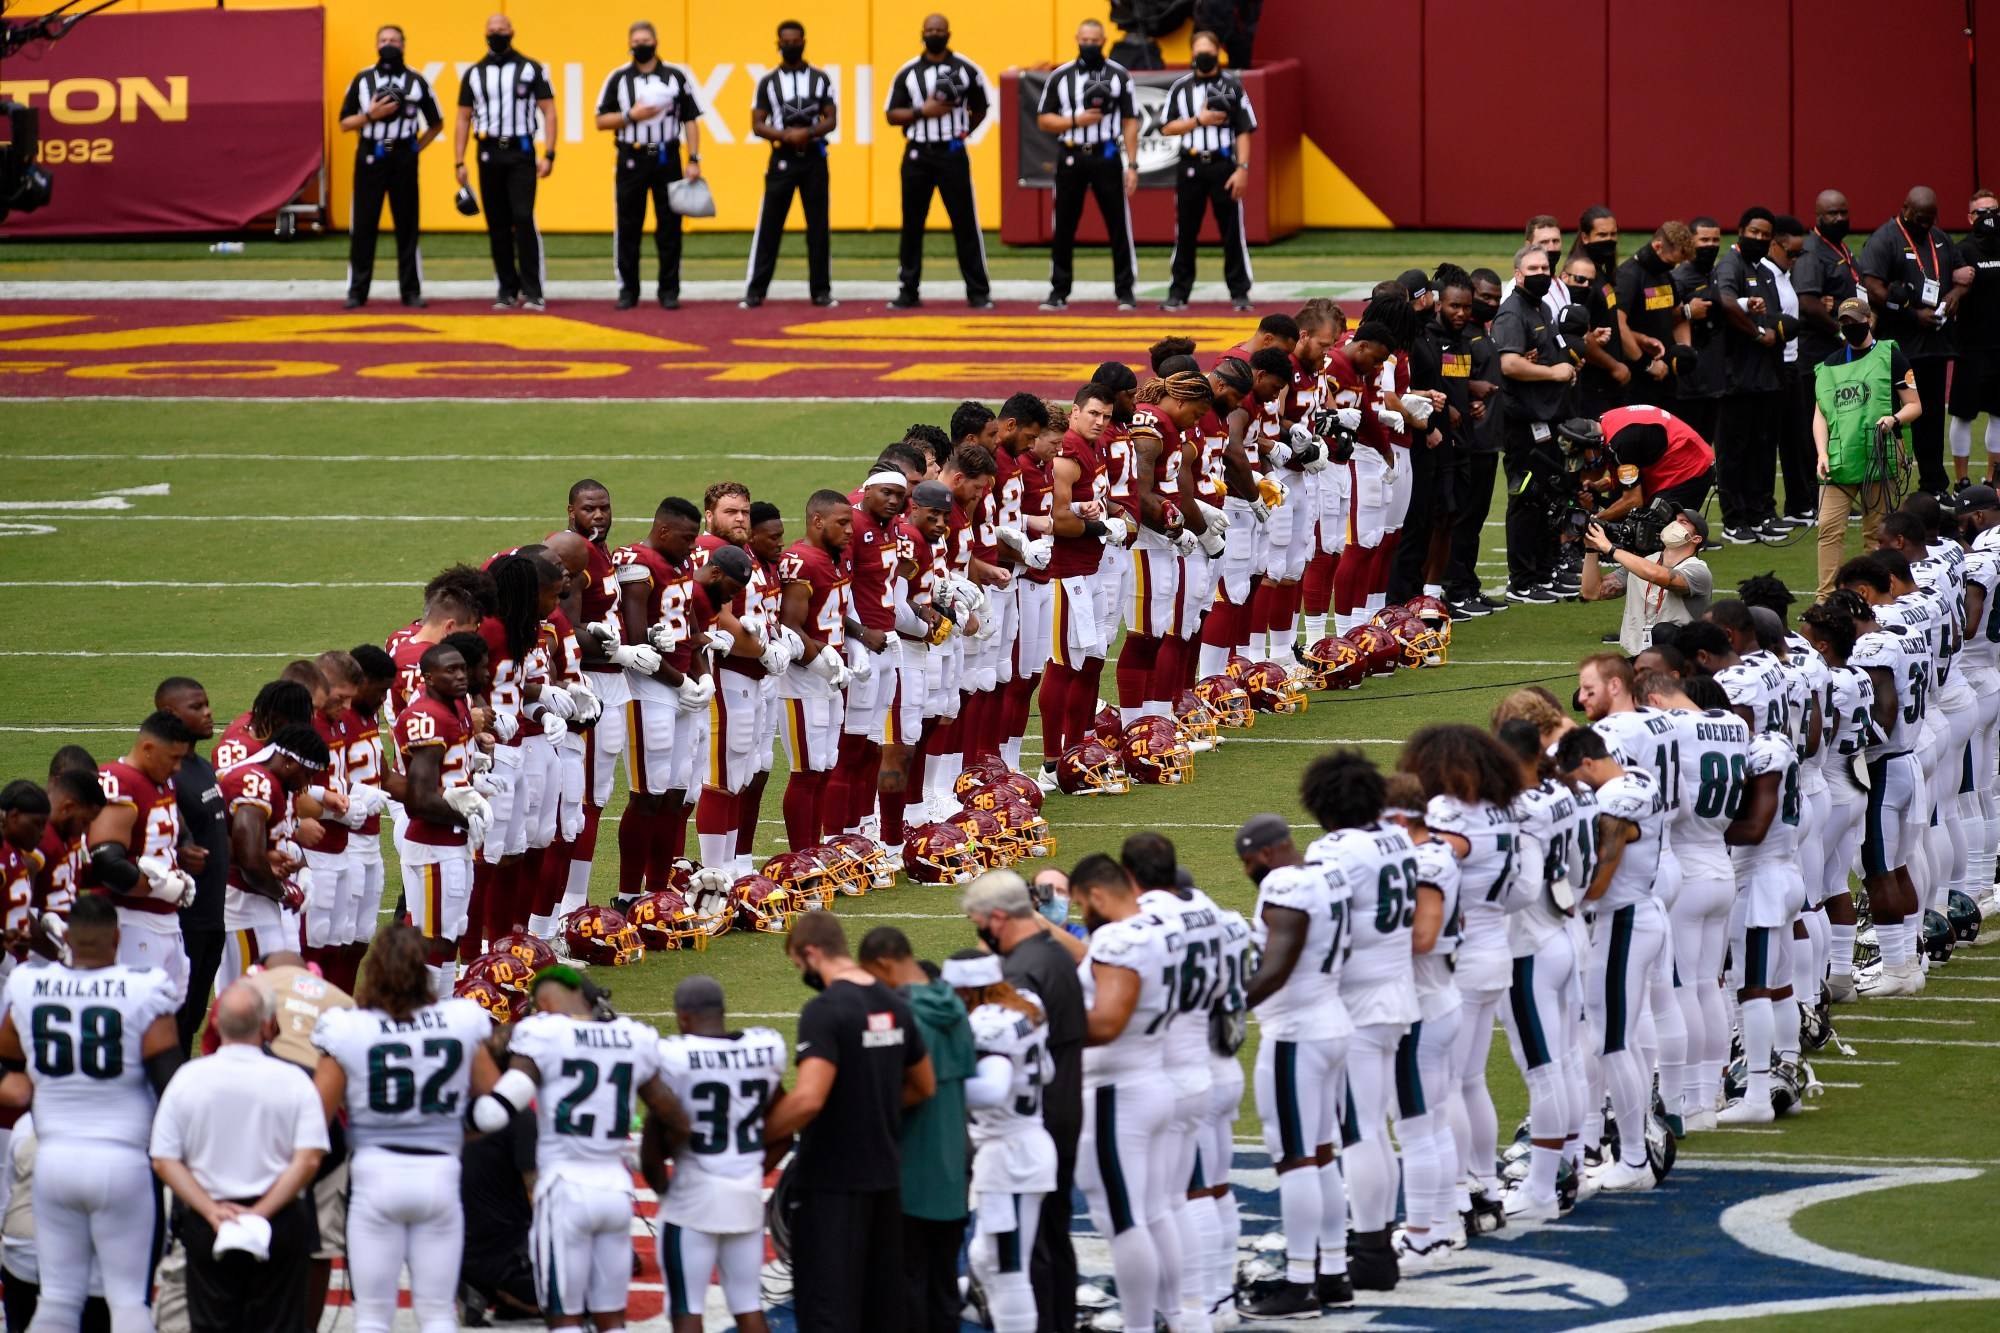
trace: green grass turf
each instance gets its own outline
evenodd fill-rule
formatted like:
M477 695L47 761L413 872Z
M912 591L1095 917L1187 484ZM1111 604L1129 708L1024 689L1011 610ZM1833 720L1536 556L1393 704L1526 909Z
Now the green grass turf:
M252 234L242 255L219 256L209 253L210 236L148 240L7 240L0 244L0 280L53 280L340 279L346 272L347 239L344 234L305 237L286 243ZM1506 275L1517 240L1515 233L1311 231L1253 250L1260 281L1373 282L1416 264L1428 270L1446 258L1469 268L1485 264ZM838 280L895 279L897 236L883 232L841 232L832 241L833 277ZM442 233L423 237L425 277L430 280L491 278L491 263L484 233ZM740 281L749 242L748 233L691 233L685 239L682 278ZM549 279L603 279L610 246L609 235L571 234L545 237ZM1006 245L991 231L985 236L991 276L996 279L1044 279L1049 274L1047 247ZM955 258L948 232L926 236L927 271L955 275ZM781 251L777 278L803 281L806 271L802 241L793 239ZM1171 246L1140 246L1140 273L1164 277L1171 258ZM1091 266L1087 248L1081 265Z
M55 746L74 738L105 760L121 754L158 678L186 671L208 684L221 727L288 656L379 639L415 614L415 589L440 566L538 537L560 523L567 484L587 474L609 485L621 514L613 536L629 542L663 492L698 496L706 482L732 475L794 517L812 488L852 485L879 442L912 421L941 417L938 403L812 405L729 403L707 408L534 404L11 403L0 448L7 500L82 500L104 490L168 482L170 496L134 498L127 512L0 512L0 523L47 521L55 535L0 537L0 602L6 627L0 662L0 776L39 776ZM1615 605L1511 609L1458 628L1450 667L1373 681L1357 692L1318 696L1304 716L1268 720L1200 759L1194 786L1088 800L1051 797L1047 809L1065 865L1145 827L1170 830L1200 881L1225 905L1247 911L1255 896L1229 855L1228 831L1260 809L1299 818L1295 779L1321 743L1360 742L1380 764L1394 763L1398 739L1431 720L1482 722L1504 688L1535 680L1567 695L1575 662L1618 620ZM2000 999L2000 949L1963 951L1920 999L1870 1006L1842 1029L1855 1054L1818 1059L1821 1079L1862 1086L1829 1089L1818 1109L1769 1134L1708 1134L1682 1145L1700 1157L1781 1153L1806 1160L1915 1155L2000 1161L1980 1135L2000 1061L1984 1044L2000 1041L2000 1019L1983 1000ZM1966 1185L1928 1187L1810 1209L1800 1229L1829 1246L1991 1275L1992 1252L1949 1243L1980 1234L1990 1175ZM695 970L719 975L735 1009L786 1030L804 996L775 939L734 932L705 953L666 954L606 977L622 1009L663 1022L674 983ZM904 885L837 905L854 934L886 921L904 928L922 956L940 957L970 941L952 889ZM1724 549L1711 557L1721 586L1773 568L1796 587L1810 587L1810 545ZM1506 1135L1525 1108L1504 1041L1495 1040L1492 1081ZM606 826L592 897L608 898L615 869L615 839ZM1985 1307L1945 1305L1938 1326L1969 1327ZM395 586L254 588L253 582L367 582ZM777 851L783 830L769 821L759 831L759 851ZM63 581L128 581L141 587L61 587ZM150 581L221 583L208 589L144 586ZM1489 528L1486 561L1500 559L1498 527ZM775 781L764 819L779 814Z

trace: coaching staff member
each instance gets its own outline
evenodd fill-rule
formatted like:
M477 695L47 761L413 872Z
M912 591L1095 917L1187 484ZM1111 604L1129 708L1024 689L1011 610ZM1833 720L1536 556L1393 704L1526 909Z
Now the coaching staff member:
M1078 58L1052 70L1039 102L1037 124L1043 132L1059 136L1064 150L1055 175L1051 292L1040 308L1045 311L1065 310L1073 283L1073 256L1076 231L1087 195L1094 195L1107 232L1119 309L1135 310L1136 253L1132 244L1128 198L1137 188L1138 123L1129 72L1104 54L1105 28L1097 19L1086 19L1076 31Z
M183 1048L191 1050L194 1038L208 1012L212 988L225 943L224 912L230 857L229 819L213 766L191 747L173 776L182 834L177 863L194 877L197 891L194 903L180 911L183 945L188 961L187 991L176 1022ZM174 713L199 743L214 735L212 707L203 685L189 677L174 676L156 686L155 707Z
M349 288L345 308L354 309L367 303L372 277L381 210L385 197L390 207L396 239L399 289L404 306L423 308L426 304L421 295L418 154L440 134L443 122L431 88L423 76L405 65L405 36L400 26L386 25L377 31L378 62L355 76L342 103L340 128L358 135L350 218Z
M1200 30L1190 41L1193 70L1169 87L1163 133L1180 136L1182 145L1176 184L1176 236L1169 294L1161 309L1174 312L1186 307L1195 279L1199 233L1204 213L1213 208L1222 247L1225 279L1235 310L1249 310L1251 275L1241 202L1249 181L1251 142L1258 122L1246 91L1233 75L1220 68L1220 42L1215 33Z
M921 33L925 52L900 68L893 78L884 114L890 124L902 127L907 141L901 168L902 224L899 252L899 290L891 308L906 309L919 306L923 235L933 190L941 195L952 227L956 251L969 305L976 310L992 308L983 242L970 176L967 138L988 116L993 96L983 70L951 49L949 22L941 13L925 17Z
M487 56L466 70L462 80L454 136L455 173L461 187L468 183L466 153L469 136L476 131L478 142L479 193L484 211L498 287L495 309L510 309L518 302L529 311L545 310L543 248L533 215L537 182L552 172L559 125L545 66L513 51L513 25L505 15L495 14L486 23ZM536 156L537 134L545 139L540 156Z
M1876 228L1858 256L1864 294L1875 312L1877 336L1894 343L1913 366L1922 412L1911 430L1911 445L1919 469L1919 488L1936 495L1948 493L1948 479L1943 464L1948 369L1955 348L1946 327L1971 284L1973 271L1961 263L1955 243L1937 226L1938 204L1934 191L1920 185L1909 191L1898 215Z
M816 995L800 1012L794 1089L773 1105L766 1123L766 1141L774 1144L799 1134L790 1201L790 1235L802 1238L792 1257L798 1327L804 1333L900 1333L904 1326L905 1299L900 1178L902 1110L930 1098L936 1086L932 1066L908 1001L853 961L839 920L829 912L798 916L787 937L787 956Z
M1035 1292L1041 1333L1066 1333L1075 1327L1076 1260L1069 1233L1077 1146L1083 1122L1082 1054L1086 1036L1086 1015L1078 973L1082 945L1038 912L1029 888L1018 874L1004 870L985 873L967 886L962 907L986 947L1001 955L1004 978L1017 988L1038 996L1048 1020L1048 1047L1055 1074L1044 1086L1043 1119L1057 1149L1057 1187L1045 1197L1031 1261L1031 1279Z
M794 192L798 194L806 217L809 290L813 306L830 307L836 304L831 293L828 200L829 179L825 139L838 125L838 111L831 77L805 62L805 28L796 20L786 20L776 29L781 65L758 82L753 104L753 132L772 143L761 212L753 238L746 294L738 306L752 309L762 304L773 274Z
M639 294L639 255L648 197L654 204L659 274L656 299L663 309L678 309L682 232L681 217L670 208L668 188L675 180L700 178L700 114L693 79L686 70L657 59L657 34L650 21L633 22L627 34L633 61L610 74L601 93L596 121L598 128L613 131L617 145L614 254L619 281L618 310L634 308ZM681 151L683 135L687 142L687 166L683 169Z

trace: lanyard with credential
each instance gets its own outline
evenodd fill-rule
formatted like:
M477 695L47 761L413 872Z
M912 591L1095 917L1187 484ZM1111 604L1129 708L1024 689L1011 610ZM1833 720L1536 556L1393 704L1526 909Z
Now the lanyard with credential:
M1814 234L1831 250L1838 254L1850 275L1857 288L1861 286L1861 274L1844 240L1838 243L1829 240L1815 226Z
M1913 240L1899 216L1896 221L1909 249L1912 258L1918 265L1920 276L1935 281L1941 279L1941 272L1938 248L1934 232L1927 232L1932 258L1932 265L1930 273L1925 273Z

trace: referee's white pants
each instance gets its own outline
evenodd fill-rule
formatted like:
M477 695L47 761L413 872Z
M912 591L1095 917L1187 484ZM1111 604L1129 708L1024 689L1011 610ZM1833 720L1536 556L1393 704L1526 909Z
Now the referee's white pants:
M156 1182L149 1157L143 1149L110 1141L42 1141L33 1178L34 1231L42 1290L29 1333L74 1333L80 1325L95 1254L114 1333L149 1333L153 1326L147 1307L152 1271Z
M353 1293L356 1333L390 1333L396 1314L399 1277L407 1263L413 1310L421 1333L449 1333L456 1328L455 1299L463 1251L464 1216L459 1197L460 1160L448 1154L402 1154L373 1147L357 1150L351 1165L345 1260Z

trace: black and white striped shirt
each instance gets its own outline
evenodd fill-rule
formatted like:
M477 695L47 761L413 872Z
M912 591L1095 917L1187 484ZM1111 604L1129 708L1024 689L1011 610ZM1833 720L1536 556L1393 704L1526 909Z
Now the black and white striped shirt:
M370 107L384 89L396 89L404 98L401 112L364 123L357 132L364 144L400 142L413 139L426 130L443 122L431 88L421 74L406 67L392 72L378 64L362 71L351 82L340 111L342 119L360 114Z
M598 114L629 112L649 90L653 94L648 100L657 103L663 95L666 100L658 117L618 126L615 137L620 144L655 145L680 141L684 125L702 114L694 93L695 85L687 70L664 62L656 62L653 71L643 72L630 63L609 75L599 101Z
M961 99L943 116L918 118L903 128L907 139L914 143L943 143L968 136L977 120L983 120L992 105L990 86L981 68L955 52L949 52L943 60L933 61L921 56L905 64L894 76L884 110L921 110L934 92L940 73L949 68L963 91Z
M488 55L464 71L458 105L473 109L473 130L482 138L534 137L541 127L537 101L554 99L544 65L510 50L505 56Z
M753 101L753 108L764 110L773 128L808 127L826 110L837 106L833 81L822 69L809 65L803 65L795 70L781 66L770 71L758 82Z
M1194 117L1204 110L1221 85L1227 85L1237 98L1229 123L1220 126L1197 125L1181 136L1183 150L1194 152L1225 152L1232 151L1237 134L1253 132L1257 127L1256 117L1246 91L1230 74L1222 73L1207 77L1190 72L1172 84L1169 90L1163 120L1168 123Z
M1088 70L1078 61L1067 62L1051 72L1039 103L1038 114L1073 116L1085 110L1084 89L1096 79L1111 84L1112 97L1103 118L1094 124L1065 130L1059 136L1063 143L1073 147L1098 145L1121 137L1124 118L1135 116L1132 79L1120 63L1106 59L1097 71Z

